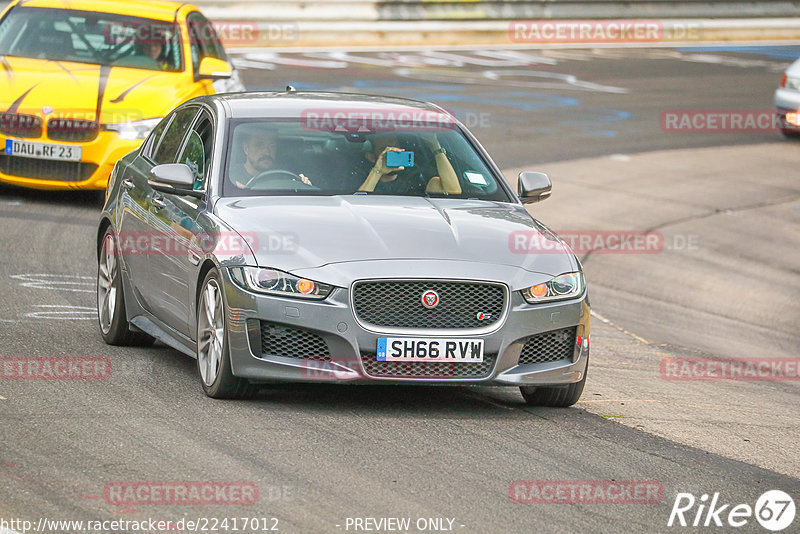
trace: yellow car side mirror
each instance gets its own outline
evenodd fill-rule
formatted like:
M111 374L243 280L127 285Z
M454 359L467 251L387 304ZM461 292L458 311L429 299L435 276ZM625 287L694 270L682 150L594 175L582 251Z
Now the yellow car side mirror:
M225 61L211 57L206 57L201 60L198 71L198 79L209 79L213 80L224 79L228 79L232 77L233 73L231 66Z

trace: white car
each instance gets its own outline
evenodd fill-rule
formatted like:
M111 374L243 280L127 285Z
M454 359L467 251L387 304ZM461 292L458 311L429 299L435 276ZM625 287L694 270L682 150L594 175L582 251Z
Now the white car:
M780 87L775 91L774 101L781 119L781 129L784 135L788 137L796 137L800 136L800 59L798 59L786 70L782 79Z

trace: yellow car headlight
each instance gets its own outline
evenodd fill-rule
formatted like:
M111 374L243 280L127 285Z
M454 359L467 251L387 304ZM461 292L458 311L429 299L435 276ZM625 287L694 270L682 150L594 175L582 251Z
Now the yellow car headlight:
M121 123L104 124L103 128L104 130L117 132L120 138L124 140L138 140L146 138L152 130L163 118L144 119L143 120Z

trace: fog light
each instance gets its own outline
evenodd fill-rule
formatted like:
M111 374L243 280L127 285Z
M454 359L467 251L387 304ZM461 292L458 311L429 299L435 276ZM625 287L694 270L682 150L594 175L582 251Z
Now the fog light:
M796 112L786 113L786 122L792 125L796 126L800 126L800 113Z

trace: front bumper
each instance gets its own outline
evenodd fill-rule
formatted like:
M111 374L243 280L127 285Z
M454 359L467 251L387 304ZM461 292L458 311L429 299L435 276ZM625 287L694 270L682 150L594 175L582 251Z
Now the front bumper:
M37 189L50 190L85 189L96 190L105 189L114 166L118 160L141 145L142 140L122 140L115 132L101 131L93 141L84 143L73 143L50 140L46 138L23 138L0 135L0 182ZM2 151L7 139L11 139L26 142L80 146L82 150L82 162L72 164L5 155ZM64 170L59 174L59 166Z
M800 91L782 88L778 88L775 92L774 97L774 104L777 109L795 111L800 109Z
M381 383L471 384L513 386L528 385L561 385L580 381L585 375L588 359L590 331L590 310L586 296L563 302L548 303L535 306L526 303L519 293L511 292L509 312L497 329L487 334L450 335L441 330L435 337L484 339L484 352L490 364L481 376L464 376L454 366L475 364L456 363L440 364L445 371L426 376L377 376L372 365L365 365L367 358L375 359L377 339L388 334L369 330L359 324L350 305L348 289L336 288L325 301L311 301L256 294L242 289L231 280L227 269L223 269L224 289L228 306L228 337L233 375L257 382L296 382ZM327 351L324 355L314 352L287 356L262 353L261 334L262 321L278 328L299 329L324 342ZM541 363L519 364L520 355L527 340L536 335L571 328L575 329L577 341L569 345L564 358Z
M795 124L788 122L786 117L787 113L796 113L800 112L800 91L778 88L775 93L774 100L780 122L781 129L785 132L796 132L800 133L800 124Z

